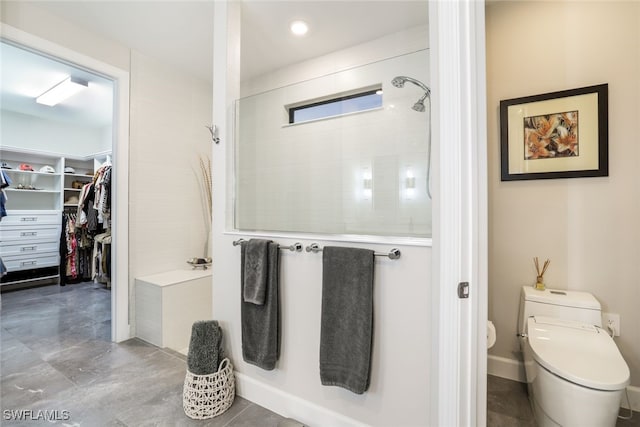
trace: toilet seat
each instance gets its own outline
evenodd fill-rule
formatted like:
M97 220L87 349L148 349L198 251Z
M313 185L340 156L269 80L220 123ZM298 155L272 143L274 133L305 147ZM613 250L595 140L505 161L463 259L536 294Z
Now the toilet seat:
M612 338L601 328L580 322L556 319L542 316L533 316L527 320L528 341L532 351L534 359L542 366L554 374L578 385L598 390L611 391L623 389L629 384L630 376L630 371Z

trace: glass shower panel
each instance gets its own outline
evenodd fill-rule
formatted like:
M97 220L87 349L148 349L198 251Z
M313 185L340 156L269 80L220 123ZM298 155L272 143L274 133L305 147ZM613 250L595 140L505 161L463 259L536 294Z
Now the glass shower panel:
M428 192L430 104L425 101L426 111L420 112L411 108L426 92L416 85L408 84L401 89L390 84L396 75L410 76L429 85L429 50L418 51L300 82L239 99L236 104L235 155L235 229L244 231L296 232L349 235L387 236L431 238L431 201ZM381 88L382 107L300 123L289 124L289 108L373 88Z

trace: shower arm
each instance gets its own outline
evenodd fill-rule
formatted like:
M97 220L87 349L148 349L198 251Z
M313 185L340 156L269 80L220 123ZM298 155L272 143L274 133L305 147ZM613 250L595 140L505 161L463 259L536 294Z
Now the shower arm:
M428 89L425 92L417 102L418 103L423 103L426 99L426 98L430 96L430 91Z
M419 87L425 91L425 96L422 98L423 102L425 98L429 96L431 92L430 90L425 84L418 80L411 77L403 76L402 79L406 81L410 82Z

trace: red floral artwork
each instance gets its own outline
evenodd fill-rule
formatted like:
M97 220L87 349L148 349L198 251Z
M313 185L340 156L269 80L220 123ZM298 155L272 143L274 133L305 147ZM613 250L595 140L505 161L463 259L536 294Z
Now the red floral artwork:
M524 117L524 128L525 160L556 158L561 157L573 157L578 156L578 111L571 111L560 113L528 117Z

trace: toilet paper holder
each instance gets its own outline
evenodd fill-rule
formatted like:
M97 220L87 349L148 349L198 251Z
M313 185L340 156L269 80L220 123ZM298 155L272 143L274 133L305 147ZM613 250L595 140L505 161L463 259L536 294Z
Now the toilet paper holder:
M496 330L494 325L492 321L487 321L487 349L491 348L495 344L497 337Z

